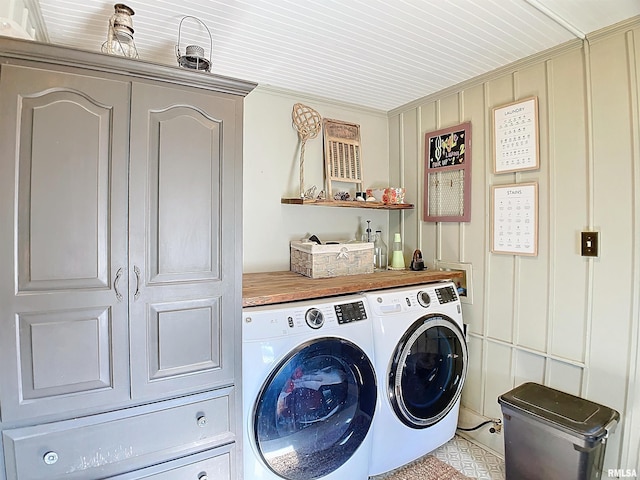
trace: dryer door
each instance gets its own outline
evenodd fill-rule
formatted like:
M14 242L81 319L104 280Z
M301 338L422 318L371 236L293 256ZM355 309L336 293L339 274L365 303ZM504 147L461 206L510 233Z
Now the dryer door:
M407 331L396 347L388 375L388 390L390 401L397 416L405 424L414 428L425 428L438 422L452 409L460 396L467 370L467 347L463 332L452 319L447 316L438 314L430 314L416 321Z
M351 342L337 338L319 338L304 344L281 361L263 385L253 411L253 433L258 452L267 466L280 477L291 480L306 480L320 478L334 471L347 462L364 439L371 425L377 397L376 381L373 365L363 350Z

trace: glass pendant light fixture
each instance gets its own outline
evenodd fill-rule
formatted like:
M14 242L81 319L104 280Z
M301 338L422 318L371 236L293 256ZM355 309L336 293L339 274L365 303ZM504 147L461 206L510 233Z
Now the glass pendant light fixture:
M133 37L134 30L131 17L135 13L131 8L124 4L119 3L114 5L115 13L110 17L108 30L107 41L102 44L102 52L114 55L122 56L130 58L138 58L138 54Z
M212 63L211 59L212 51L212 38L211 33L207 26L202 21L195 17L191 16L185 16L180 20L178 35L178 41L176 47L176 55L179 67L210 72ZM183 21L188 18L193 19L200 23L206 30L208 34L210 42L210 46L209 59L205 58L205 51L203 47L196 45L190 45L186 47L185 55L181 55L180 50L181 32Z

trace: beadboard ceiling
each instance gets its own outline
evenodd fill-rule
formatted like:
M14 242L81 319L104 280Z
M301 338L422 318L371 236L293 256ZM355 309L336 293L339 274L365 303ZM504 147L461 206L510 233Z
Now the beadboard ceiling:
M640 0L180 0L124 0L133 10L134 39L141 59L162 64L176 65L175 49L180 21L184 16L195 16L209 28L213 38L212 73L253 81L272 88L288 90L385 111L391 110L412 101L523 58L640 14ZM114 13L113 0L38 0L48 39L52 43L99 51L106 38L108 19ZM187 18L181 26L181 53L189 45L201 45L209 53L209 36L196 20Z

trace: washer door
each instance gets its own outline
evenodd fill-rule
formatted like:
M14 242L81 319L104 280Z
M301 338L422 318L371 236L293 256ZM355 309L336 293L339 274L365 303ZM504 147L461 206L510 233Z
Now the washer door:
M395 350L390 369L388 391L391 403L398 418L406 425L415 428L425 428L438 422L451 410L460 396L467 370L467 347L463 332L451 318L438 314L430 314L416 321L408 330L400 341Z
M253 413L254 439L262 459L271 470L282 478L292 480L306 480L320 478L334 471L347 462L363 441L371 425L375 408L377 393L373 364L361 348L348 341L336 338L320 338L307 343L291 353L277 365L263 386L257 399Z

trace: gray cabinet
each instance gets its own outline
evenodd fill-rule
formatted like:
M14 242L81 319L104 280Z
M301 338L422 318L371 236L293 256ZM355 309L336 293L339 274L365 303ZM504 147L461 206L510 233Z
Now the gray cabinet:
M203 451L234 445L215 461L208 456L201 461L236 475L241 423L240 360L241 269L240 228L242 117L243 98L255 84L33 43L0 39L0 366L0 423L4 456L0 459L0 478L96 478L122 474ZM209 427L197 426L206 409ZM151 413L131 415L135 409ZM194 403L194 395L207 397ZM217 434L202 433L215 427Z

